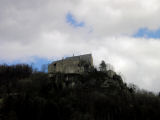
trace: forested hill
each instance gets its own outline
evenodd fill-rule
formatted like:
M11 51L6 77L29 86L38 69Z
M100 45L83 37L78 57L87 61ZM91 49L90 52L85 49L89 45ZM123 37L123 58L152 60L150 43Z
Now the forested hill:
M159 120L160 104L160 97L150 92L142 90L137 90L135 86L133 85L128 86L126 83L124 83L120 75L111 70L103 69L98 70L94 68L92 71L81 74L66 74L58 73L49 78L47 73L33 71L31 67L27 65L13 65L15 66L0 65L0 120Z

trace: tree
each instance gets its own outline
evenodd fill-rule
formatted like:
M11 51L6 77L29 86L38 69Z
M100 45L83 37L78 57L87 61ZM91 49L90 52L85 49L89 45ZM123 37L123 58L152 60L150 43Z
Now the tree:
M129 83L128 85L129 91L133 93L138 92L139 89L138 86L132 83Z
M107 66L104 60L102 60L99 66L100 71L106 71L108 69L106 68Z

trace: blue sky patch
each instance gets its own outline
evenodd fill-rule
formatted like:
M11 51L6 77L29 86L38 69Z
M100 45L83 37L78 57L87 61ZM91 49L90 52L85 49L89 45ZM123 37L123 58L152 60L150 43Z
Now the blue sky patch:
M85 25L86 24L82 21L77 21L75 17L70 13L69 12L66 16L66 22L73 26L74 27L84 27Z
M49 59L43 58L35 57L33 62L28 63L33 65L33 68L35 68L39 71L43 70L42 69L42 65L47 65L47 67L48 69L48 64L52 62L48 60ZM45 71L47 72L49 70Z
M160 37L160 29L154 30L150 30L146 28L142 28L140 29L139 29L137 33L133 35L133 37L140 38L152 38L159 39Z

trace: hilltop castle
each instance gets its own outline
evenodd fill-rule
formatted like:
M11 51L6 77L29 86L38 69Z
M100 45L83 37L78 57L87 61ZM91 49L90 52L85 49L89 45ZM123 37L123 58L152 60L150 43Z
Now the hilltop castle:
M55 61L50 64L49 63L48 69L48 73L50 74L59 73L57 72L62 73L68 73L66 74L76 73L78 74L86 72L90 70L91 67L92 69L93 65L93 59L91 54L86 54L84 55L69 57L66 58L61 60Z

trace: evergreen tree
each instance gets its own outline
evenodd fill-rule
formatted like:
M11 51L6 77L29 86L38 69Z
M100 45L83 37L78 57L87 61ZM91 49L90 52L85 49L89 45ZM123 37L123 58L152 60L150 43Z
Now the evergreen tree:
M107 70L106 66L107 66L104 60L102 60L99 66L100 71L104 71L103 72Z

